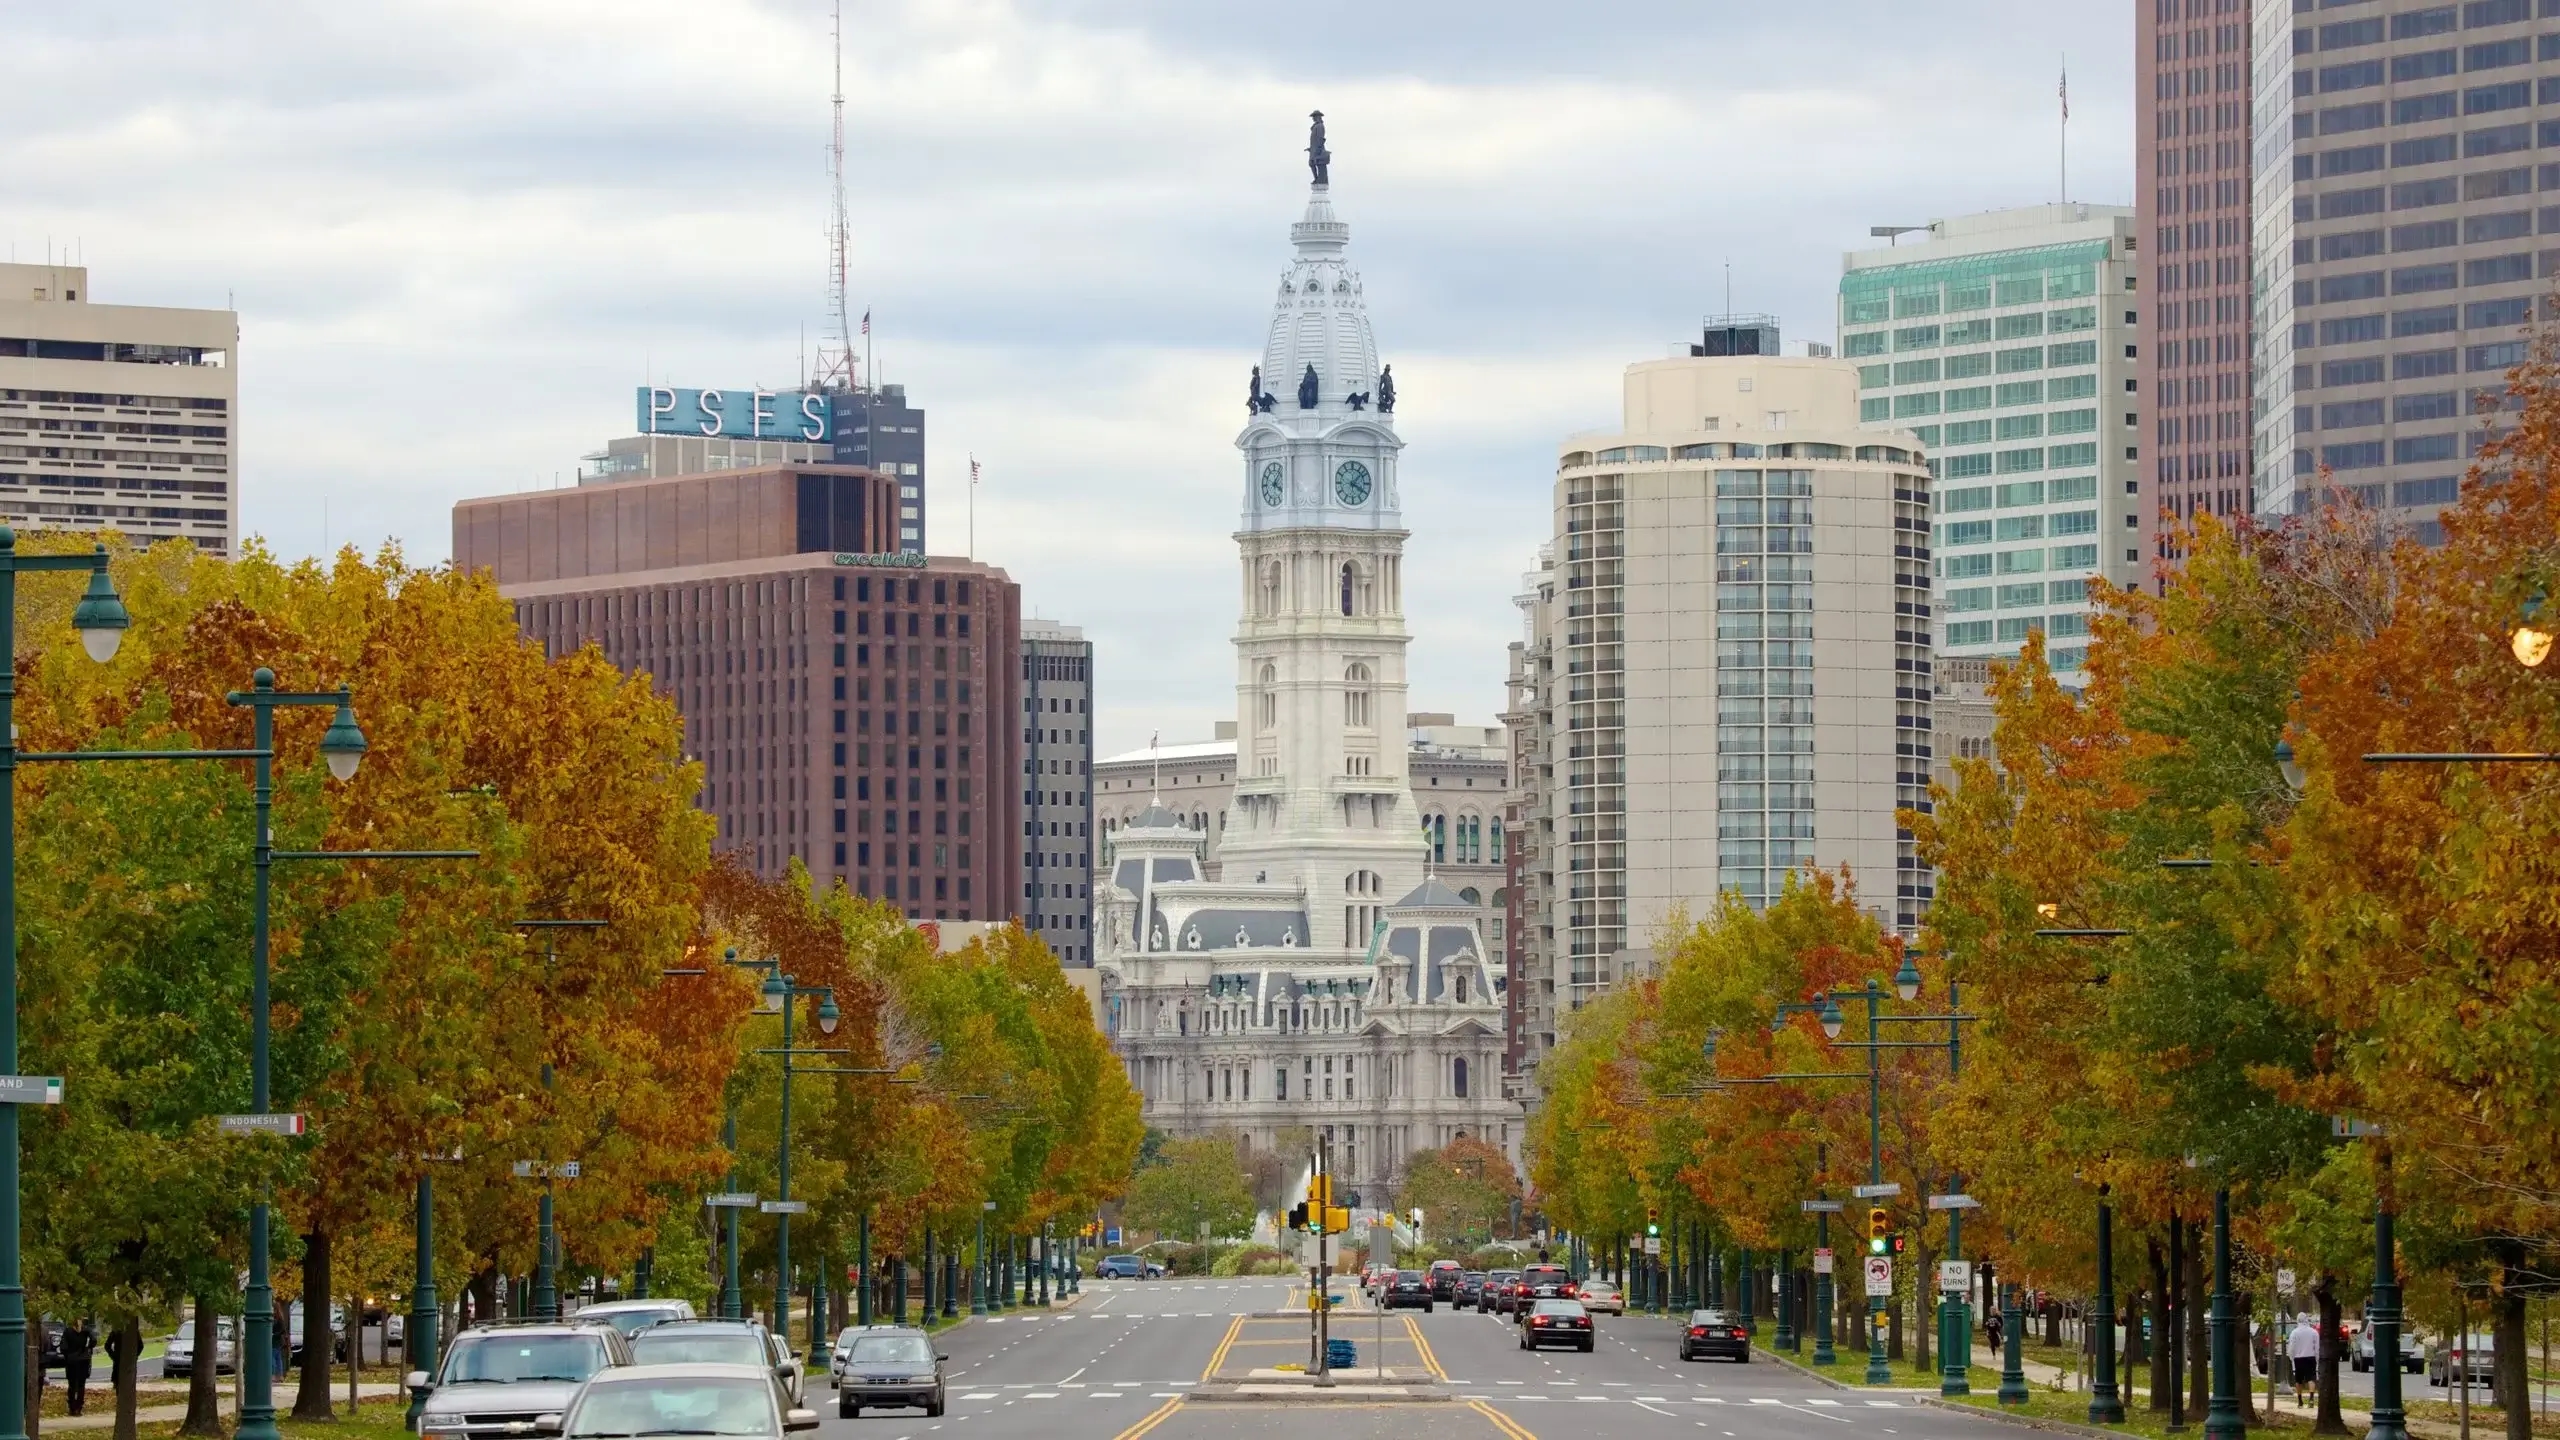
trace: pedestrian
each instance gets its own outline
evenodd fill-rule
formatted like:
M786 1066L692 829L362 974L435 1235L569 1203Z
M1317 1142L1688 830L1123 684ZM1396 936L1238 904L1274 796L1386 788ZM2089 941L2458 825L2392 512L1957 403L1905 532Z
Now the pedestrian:
M86 1385L92 1369L96 1338L85 1317L73 1321L64 1330L60 1343L65 1378L68 1415L77 1416L84 1414Z
M2299 1319L2287 1338L2287 1350L2291 1360L2292 1383L2298 1408L2304 1404L2306 1395L2315 1388L2320 1346L2319 1332L2308 1316Z
M1986 1311L1984 1325L1988 1348L1995 1352L1999 1350L2003 1337L2003 1321L2001 1313L1997 1309Z

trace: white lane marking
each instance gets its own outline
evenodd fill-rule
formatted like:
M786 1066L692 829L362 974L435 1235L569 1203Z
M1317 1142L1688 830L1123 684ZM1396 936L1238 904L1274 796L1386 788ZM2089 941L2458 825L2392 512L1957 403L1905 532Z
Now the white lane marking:
M1047 1392L1035 1392L1022 1397L1029 1400L1040 1400L1060 1398L1059 1393L1054 1391Z
M972 1392L959 1397L966 1401L973 1401L990 1400L998 1398L997 1392Z
M1839 1407L1844 1403L1835 1399L1810 1399L1806 1403L1814 1406L1827 1407Z
M1645 1400L1640 1398L1633 1402L1640 1408L1645 1408L1652 1412L1675 1418L1674 1412L1659 1409Z
M1080 1367L1059 1383L1063 1386L1070 1385L1076 1381L1076 1377L1081 1375L1088 1367Z

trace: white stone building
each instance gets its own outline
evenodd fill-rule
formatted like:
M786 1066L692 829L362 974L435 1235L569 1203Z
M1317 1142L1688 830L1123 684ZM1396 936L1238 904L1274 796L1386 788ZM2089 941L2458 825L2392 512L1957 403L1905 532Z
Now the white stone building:
M1359 278L1346 259L1348 228L1332 214L1320 124L1310 150L1316 179L1279 287L1242 451L1236 740L1231 754L1186 757L1223 766L1216 878L1210 876L1208 808L1164 792L1108 834L1095 888L1095 945L1108 1024L1144 1098L1147 1123L1179 1136L1233 1129L1268 1147L1303 1126L1374 1209L1410 1154L1467 1134L1518 1152L1520 1111L1501 1085L1505 1016L1502 968L1480 922L1481 911L1434 874L1406 733L1406 656L1393 380L1379 362ZM1499 788L1488 788L1482 813L1498 816Z

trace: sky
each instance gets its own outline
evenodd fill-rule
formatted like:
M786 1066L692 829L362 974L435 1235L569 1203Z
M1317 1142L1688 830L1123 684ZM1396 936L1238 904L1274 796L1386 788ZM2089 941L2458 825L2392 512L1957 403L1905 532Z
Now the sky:
M873 312L876 375L927 408L930 551L976 554L1023 584L1025 612L1082 626L1095 644L1099 752L1203 738L1233 711L1234 526L1243 495L1240 403L1305 193L1306 112L1326 111L1334 202L1399 391L1412 707L1494 724L1521 581L1546 535L1557 443L1615 423L1625 365L1682 352L1711 312L1736 311L1776 313L1788 340L1831 340L1841 252L1875 245L1868 228L2058 199L2132 204L2132 14L2124 0L1585 0L1571 7L1517 0L844 0L852 309ZM0 249L87 263L97 300L240 311L244 530L286 557L395 542L414 563L447 559L455 500L572 482L580 456L631 430L635 387L790 385L827 331L829 0L0 1ZM2069 66L2068 178L2057 85Z

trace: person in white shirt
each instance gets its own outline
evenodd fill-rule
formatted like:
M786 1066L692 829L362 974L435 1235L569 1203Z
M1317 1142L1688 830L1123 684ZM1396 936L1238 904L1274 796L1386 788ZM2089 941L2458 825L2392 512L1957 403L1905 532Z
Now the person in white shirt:
M2287 1348L2291 1361L2292 1384L2298 1408L2304 1403L2305 1398L2316 1386L2318 1360L2320 1353L2320 1340L2318 1330L2307 1316L2299 1320L2288 1336Z

